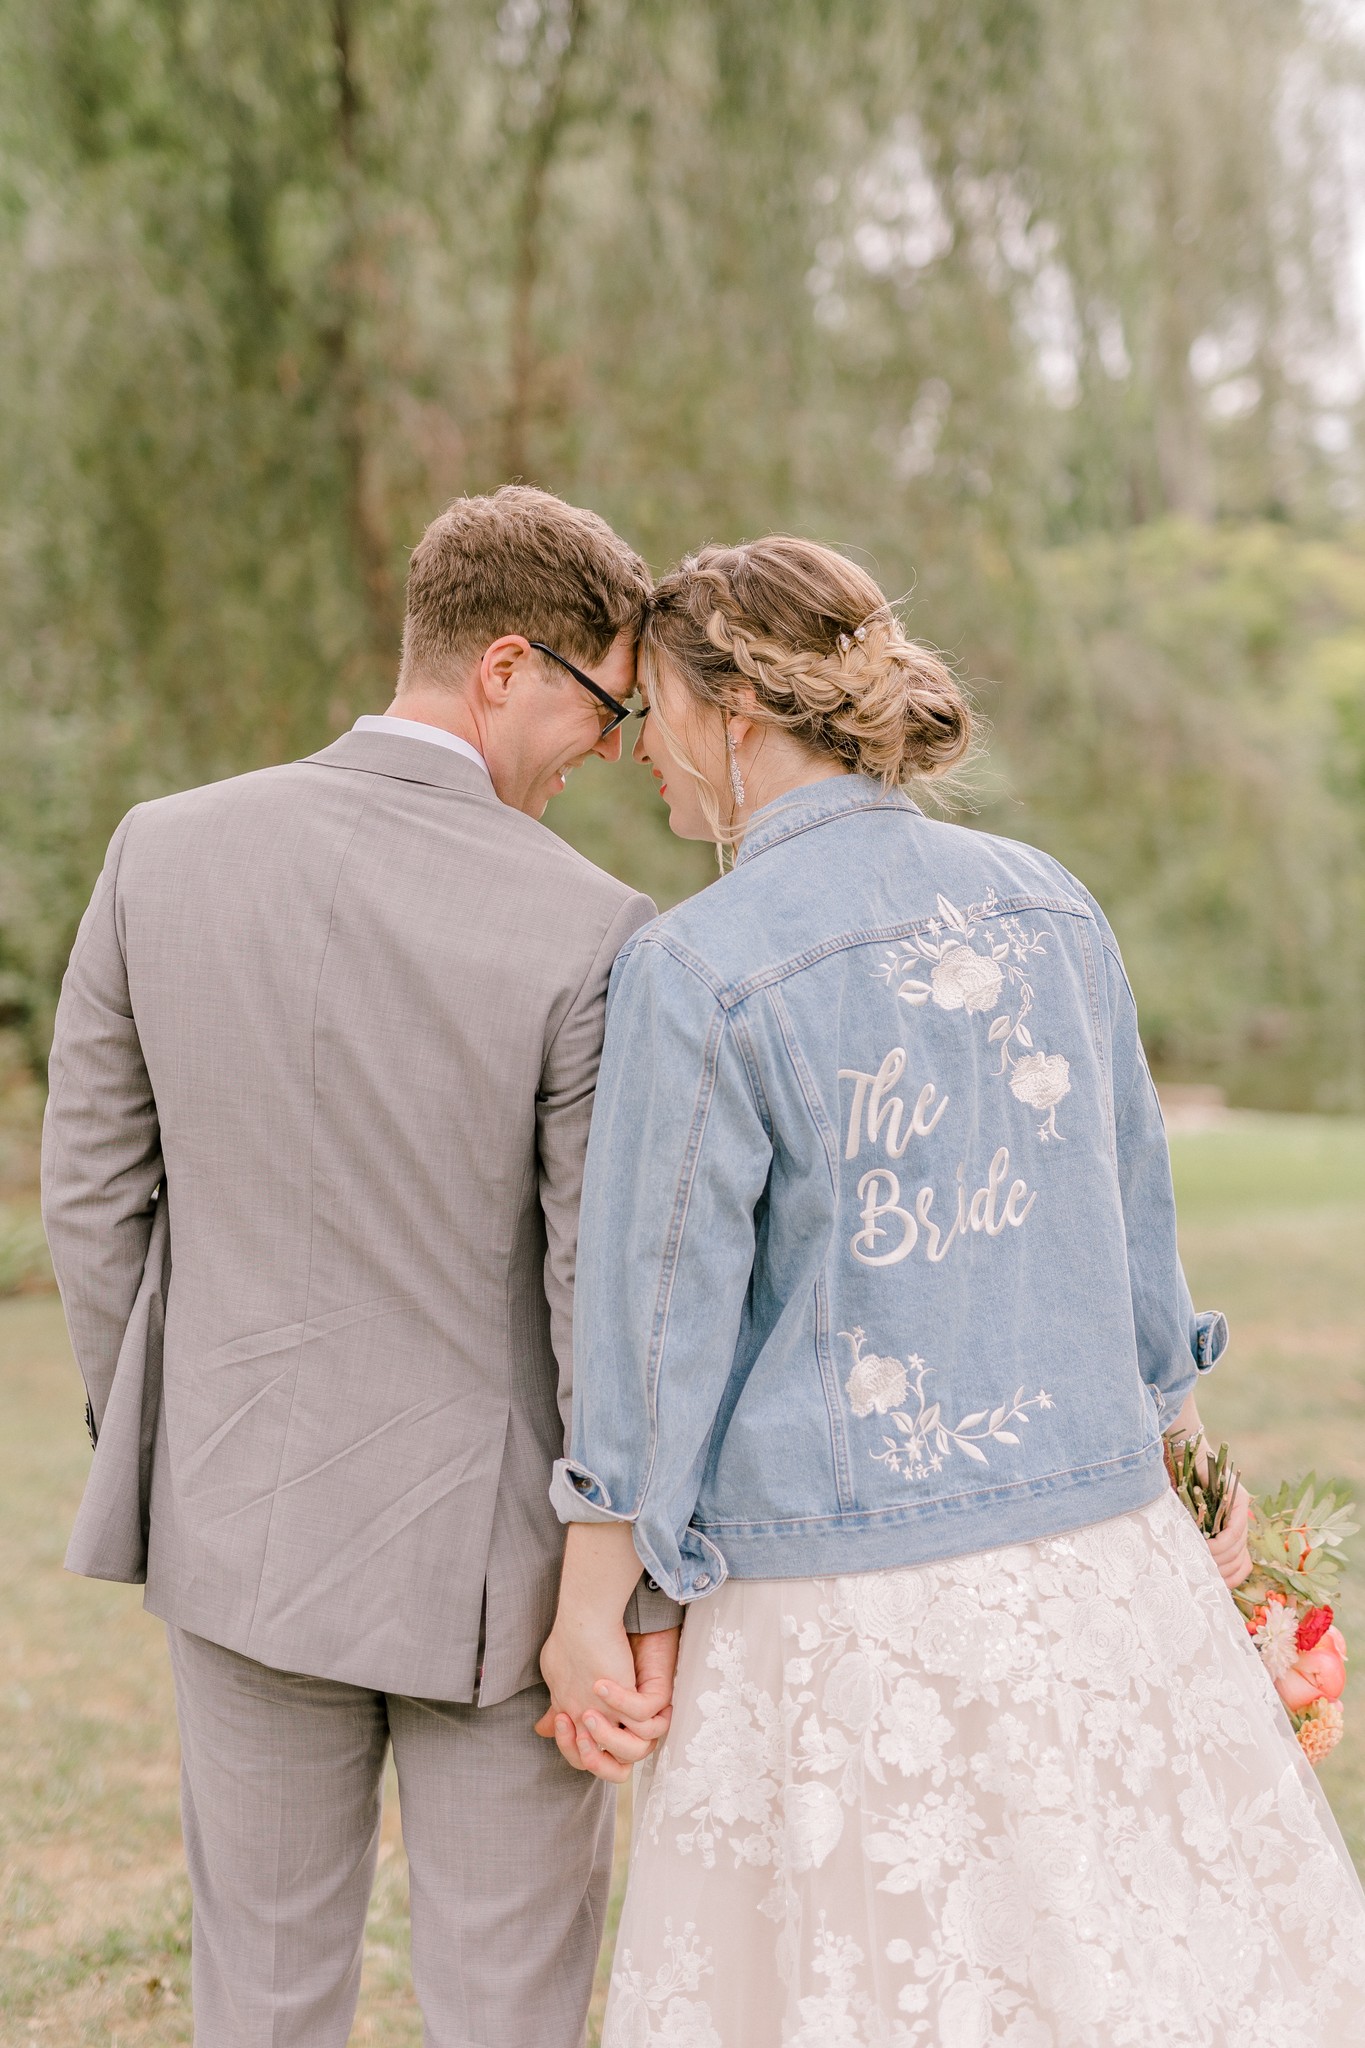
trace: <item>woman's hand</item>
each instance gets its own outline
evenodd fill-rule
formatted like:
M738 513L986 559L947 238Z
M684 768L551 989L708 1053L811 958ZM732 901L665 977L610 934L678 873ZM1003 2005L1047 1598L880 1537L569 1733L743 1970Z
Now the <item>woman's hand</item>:
M1227 1587L1232 1591L1250 1576L1253 1568L1248 1542L1251 1498L1239 1481L1234 1499L1223 1529L1215 1536L1208 1538L1211 1555Z
M1232 1591L1250 1576L1253 1568L1248 1542L1251 1499L1240 1480L1223 1529L1215 1536L1207 1538L1213 1559L1227 1587ZM1192 1390L1188 1395L1176 1420L1165 1432L1167 1439L1178 1444L1184 1438L1196 1443L1196 1463L1202 1480L1207 1475L1208 1463L1204 1428L1195 1396Z

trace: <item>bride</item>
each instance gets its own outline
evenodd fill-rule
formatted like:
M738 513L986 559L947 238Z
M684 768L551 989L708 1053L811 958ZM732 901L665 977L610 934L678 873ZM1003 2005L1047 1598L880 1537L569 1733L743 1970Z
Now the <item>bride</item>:
M1272 2048L1365 2041L1365 1893L1225 1588L1248 1572L1245 1499L1223 1537L1206 1543L1166 1484L1162 1436L1200 1429L1194 1386L1224 1348L1223 1318L1193 1310L1179 1263L1166 1141L1117 945L1099 908L1073 877L1037 849L927 818L906 791L964 754L970 714L944 665L905 637L877 585L833 550L776 538L689 558L657 588L642 640L643 740L677 833L737 848L732 872L630 941L615 970L582 1208L572 1456L556 1470L554 1501L569 1527L559 1615L543 1661L570 1760L618 1778L645 1746L633 1733L622 1609L640 1568L686 1608L670 1725L639 1786L633 1861L605 2022L604 2048L987 2048L1251 2043Z

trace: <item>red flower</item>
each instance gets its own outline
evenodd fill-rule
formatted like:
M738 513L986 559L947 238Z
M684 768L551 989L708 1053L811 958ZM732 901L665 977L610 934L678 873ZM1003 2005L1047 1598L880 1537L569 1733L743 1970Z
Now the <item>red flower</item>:
M1333 1624L1334 1618L1333 1610L1330 1605L1323 1605L1308 1610L1300 1620L1296 1637L1296 1648L1301 1653L1308 1652L1315 1647Z

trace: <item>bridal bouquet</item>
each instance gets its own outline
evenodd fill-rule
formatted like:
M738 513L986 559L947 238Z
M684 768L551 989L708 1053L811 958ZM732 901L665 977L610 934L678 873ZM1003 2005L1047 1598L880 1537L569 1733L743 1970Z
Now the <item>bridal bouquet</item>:
M1309 1761L1316 1766L1335 1748L1343 1733L1346 1642L1335 1623L1332 1599L1344 1559L1344 1540L1358 1528L1344 1489L1319 1483L1312 1473L1299 1485L1253 1498L1248 1540L1254 1571L1232 1595ZM1240 1478L1225 1443L1200 1467L1200 1438L1168 1443L1166 1457L1172 1484L1205 1535L1217 1535L1230 1512Z

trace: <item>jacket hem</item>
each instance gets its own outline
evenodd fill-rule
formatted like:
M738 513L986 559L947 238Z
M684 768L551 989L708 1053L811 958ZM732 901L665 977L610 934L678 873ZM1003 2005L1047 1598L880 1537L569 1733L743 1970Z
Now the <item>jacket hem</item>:
M742 1530L694 1525L722 1554L729 1576L737 1578L805 1578L844 1575L927 1564L960 1555L1005 1548L1050 1537L1142 1507L1159 1498L1169 1485L1159 1442L1140 1460L1119 1471L1109 1468L1089 1480L1067 1475L1054 1484L1012 1497L1003 1529L996 1502L986 1515L968 1498L920 1505L904 1518L872 1525L838 1521L820 1526L794 1524Z

